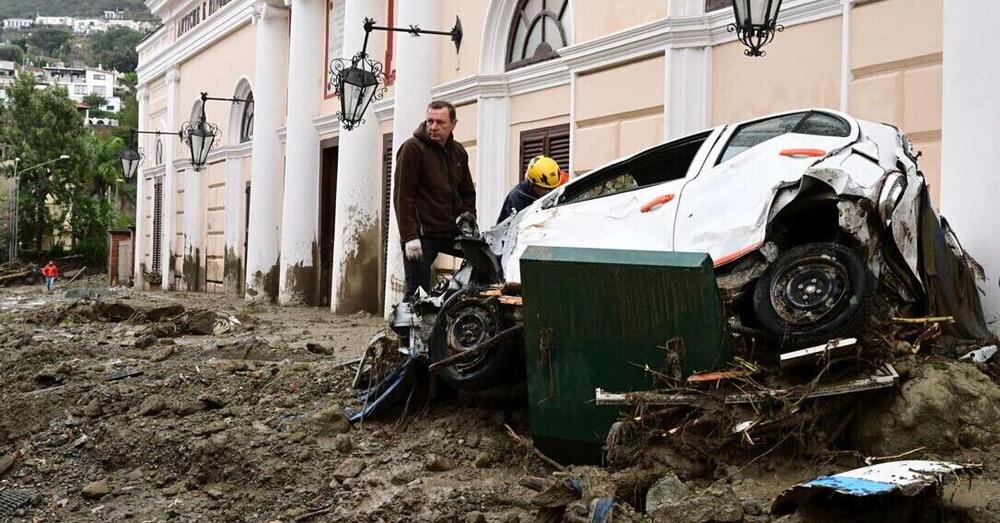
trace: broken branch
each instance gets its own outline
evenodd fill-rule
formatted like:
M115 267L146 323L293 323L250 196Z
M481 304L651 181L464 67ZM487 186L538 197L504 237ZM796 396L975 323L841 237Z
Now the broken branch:
M504 423L504 426L515 443L523 447L530 449L540 459L552 467L560 471L564 471L565 467L546 455L534 446L530 439L524 437L519 435L508 425Z
M938 317L906 318L892 318L891 321L895 323L908 324L917 324L940 323L955 323L955 318L952 316L940 316Z

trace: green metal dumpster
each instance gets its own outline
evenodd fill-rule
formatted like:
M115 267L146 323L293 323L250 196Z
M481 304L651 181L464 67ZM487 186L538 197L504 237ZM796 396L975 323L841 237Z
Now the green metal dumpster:
M595 388L616 392L648 390L654 386L653 377L642 368L663 369L670 350L677 354L684 374L715 369L731 357L725 337L724 312L710 257L701 253L616 250L530 246L520 260L525 328L525 346L531 432L537 447L561 463L600 463L603 445L611 424L620 416L620 407L594 405Z

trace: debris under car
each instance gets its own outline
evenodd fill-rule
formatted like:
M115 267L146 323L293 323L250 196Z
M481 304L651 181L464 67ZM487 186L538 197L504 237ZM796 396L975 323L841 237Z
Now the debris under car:
M474 222L461 223L457 242L465 256L461 268L448 280L397 305L384 332L373 339L354 384L365 392L355 422L413 402L416 389L440 382L460 391L478 392L507 383L528 382L529 408L535 409L585 382L590 395L570 400L598 415L598 409L613 409L617 416L601 435L584 424L566 423L567 438L541 450L558 454L569 440L601 440L600 463L629 467L649 445L677 446L700 455L785 444L828 448L845 439L858 413L858 396L896 387L911 373L913 356L954 359L966 353L981 364L995 352L996 339L985 326L980 300L983 269L964 250L945 219L935 213L911 143L897 128L815 108L723 126L660 145L582 175L492 229L480 231ZM609 252L707 253L712 290L682 290L680 284L653 304L628 305L631 294L614 303L615 289L644 286L648 282L615 280L619 267L609 269L608 282L578 276L578 262L548 268L568 273L561 283L576 288L571 303L550 288L531 294L530 260L556 258L570 251L584 257L600 257ZM719 350L702 348L692 336L667 329L646 334L663 342L642 348L655 357L625 359L629 335L609 344L604 357L577 350L588 342L563 329L548 311L604 310L609 318L622 320L623 315L694 314L684 300L718 295ZM623 386L601 382L597 366L611 375L633 372L642 376ZM708 349L713 357L685 367ZM660 325L644 318L634 324Z

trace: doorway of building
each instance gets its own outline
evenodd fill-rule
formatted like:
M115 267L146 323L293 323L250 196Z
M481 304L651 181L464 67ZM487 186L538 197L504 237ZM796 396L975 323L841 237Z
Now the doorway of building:
M320 196L319 252L319 287L318 291L319 301L317 305L329 307L332 300L333 259L335 230L335 214L337 190L337 175L338 149L336 145L322 148L321 165Z

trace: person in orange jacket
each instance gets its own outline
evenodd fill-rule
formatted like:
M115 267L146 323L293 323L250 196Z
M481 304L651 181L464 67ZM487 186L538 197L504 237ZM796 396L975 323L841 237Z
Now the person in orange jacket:
M42 274L45 279L47 291L51 292L55 284L56 279L59 274L58 269L55 263L50 260L47 265L43 267Z

